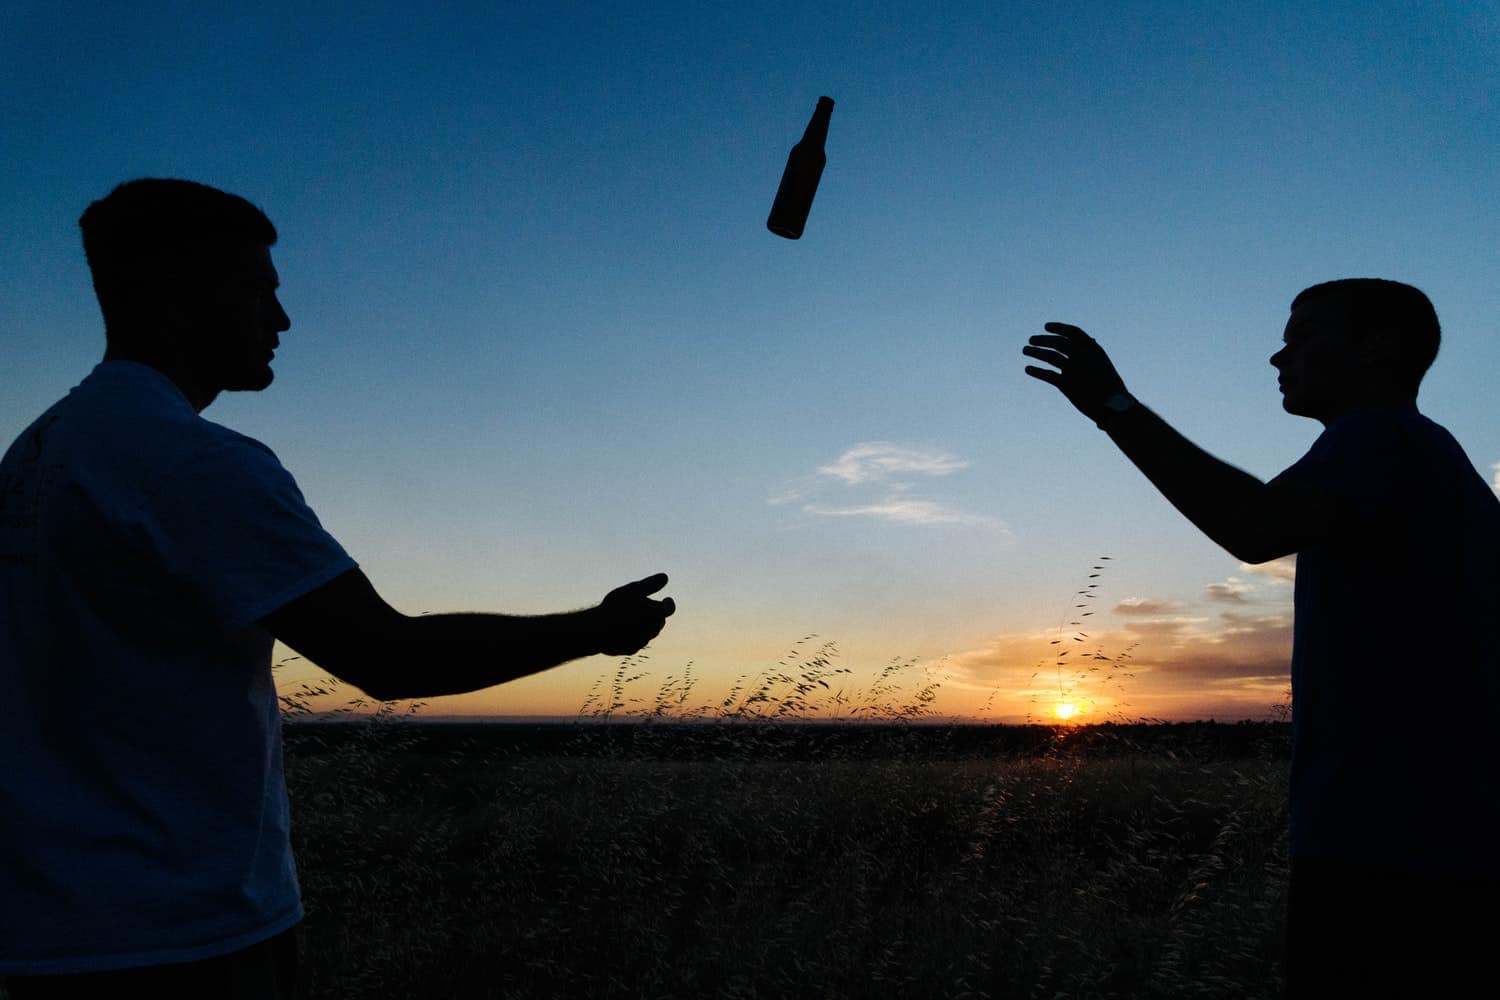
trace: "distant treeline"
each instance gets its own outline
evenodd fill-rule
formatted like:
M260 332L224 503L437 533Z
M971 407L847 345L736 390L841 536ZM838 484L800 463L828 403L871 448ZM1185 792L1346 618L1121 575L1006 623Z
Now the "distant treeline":
M362 741L423 753L446 754L468 751L529 756L653 758L687 760L744 757L796 760L836 757L865 759L903 756L950 759L1077 754L1104 757L1146 753L1198 760L1288 757L1290 750L1290 724L1272 721L1111 723L1076 726L902 724L665 722L581 721L574 723L435 722L407 718L341 722L285 722L284 730L288 754L311 757Z

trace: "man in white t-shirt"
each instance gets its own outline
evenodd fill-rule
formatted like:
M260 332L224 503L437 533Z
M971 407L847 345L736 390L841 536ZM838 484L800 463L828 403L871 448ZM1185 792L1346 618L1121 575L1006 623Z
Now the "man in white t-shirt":
M1053 367L1026 367L1026 373L1056 386L1115 443L1181 513L1234 556L1253 565L1296 552L1289 889L1286 967L1288 994L1298 997L1453 997L1488 978L1489 949L1500 932L1500 730L1493 711L1500 699L1500 652L1482 625L1500 602L1500 502L1451 434L1416 410L1418 386L1438 351L1441 330L1429 299L1410 285L1379 279L1345 279L1312 286L1293 299L1281 349L1272 356L1286 412L1319 420L1326 428L1305 456L1267 483L1202 452L1130 395L1102 348L1078 327L1052 322L1022 352ZM1448 705L1456 697L1473 707L1472 714L1454 719Z
M260 391L272 382L272 355L290 322L277 297L278 278L269 253L277 233L265 215L243 198L187 181L147 179L124 184L88 208L79 222L106 329L106 356L87 378L25 430L0 460L0 971L13 998L144 994L151 997L269 998L291 996L297 960L292 929L303 914L290 847L278 704L270 670L274 638L379 699L427 697L481 689L590 654L633 654L659 633L674 603L650 597L667 583L661 574L615 589L595 608L547 616L466 614L408 617L389 607L306 504L293 479L265 445L199 416L221 391Z

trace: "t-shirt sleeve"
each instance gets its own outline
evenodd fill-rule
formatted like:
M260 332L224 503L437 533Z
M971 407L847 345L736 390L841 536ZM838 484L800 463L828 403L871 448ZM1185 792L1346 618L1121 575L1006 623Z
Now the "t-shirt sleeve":
M1377 415L1355 415L1335 422L1323 432L1304 456L1273 479L1272 483L1287 480L1315 487L1332 497L1353 515L1363 519L1378 519L1390 513L1403 502L1403 478L1408 473L1403 434Z
M165 572L209 619L228 631L244 627L358 565L321 525L292 477L268 447L244 437L209 449L180 467L152 496L146 516L148 533Z

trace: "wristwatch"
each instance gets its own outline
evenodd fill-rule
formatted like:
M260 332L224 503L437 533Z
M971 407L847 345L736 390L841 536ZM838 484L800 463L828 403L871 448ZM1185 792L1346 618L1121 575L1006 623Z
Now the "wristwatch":
M1106 412L1097 425L1102 428L1106 422L1117 416L1126 412L1137 404L1137 400L1128 392L1122 390L1112 394L1104 400L1103 405Z

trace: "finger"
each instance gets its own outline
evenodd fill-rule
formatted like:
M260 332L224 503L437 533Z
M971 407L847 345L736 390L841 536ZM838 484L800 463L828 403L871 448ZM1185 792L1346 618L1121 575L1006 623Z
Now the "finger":
M1068 355L1058 351L1039 347L1028 346L1022 348L1022 354L1061 368L1068 359Z
M1075 325L1058 322L1045 322L1044 329L1052 333L1064 335L1070 337L1088 337L1085 331Z
M1061 378L1060 373L1054 371L1033 366L1028 366L1023 370L1027 375L1056 386L1060 386Z
M676 607L674 600L670 597L661 599L658 603L660 607L663 617L669 617L675 613Z
M1070 338L1059 335L1042 334L1032 336L1027 343L1031 346L1062 350L1075 350L1080 346L1077 338Z

